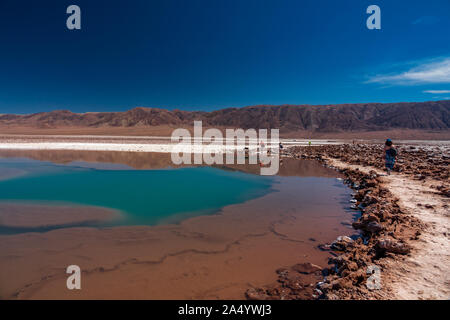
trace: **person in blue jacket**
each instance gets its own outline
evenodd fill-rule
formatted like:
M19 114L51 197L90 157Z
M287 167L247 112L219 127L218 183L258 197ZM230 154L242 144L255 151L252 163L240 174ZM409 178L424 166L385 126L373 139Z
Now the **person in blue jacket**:
M391 139L387 139L385 143L385 149L384 147L385 155L385 165L387 172L388 175L390 175L390 173L393 169L395 162L397 154L397 152L395 148L394 149L392 141Z

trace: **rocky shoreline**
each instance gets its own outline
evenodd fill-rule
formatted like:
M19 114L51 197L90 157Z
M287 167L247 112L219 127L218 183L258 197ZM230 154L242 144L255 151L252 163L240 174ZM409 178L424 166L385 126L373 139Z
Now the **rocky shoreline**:
M335 159L344 163L366 167L383 168L384 164L382 157L383 153L382 147L373 145L332 145L312 147L294 147L285 152L285 156L300 159L314 159L341 172L345 177L344 182L355 191L350 206L361 214L351 226L360 233L350 237L341 235L332 244L320 244L317 248L330 252L329 265L325 267L316 266L306 262L287 268L277 269L278 283L261 288L252 288L246 291L246 298L253 300L280 299L386 299L395 298L384 285L389 281L389 262L405 259L403 257L413 255L412 244L420 238L422 230L426 229L426 224L404 210L399 205L399 200L383 185L382 174L379 170L367 170L363 171L353 167L333 167L333 160ZM398 161L394 169L397 173L419 181L432 180L431 187L438 196L449 197L449 158L447 149L427 147L402 146L397 148L399 152ZM378 285L373 275L379 271L383 276L383 281Z
M439 194L450 197L450 173L449 169L450 161L450 148L447 146L427 146L402 145L400 146L395 146L399 155L393 170L394 171L410 177L415 180L421 181L430 179L440 182L430 186L437 190ZM379 145L367 144L345 144L336 146L330 145L325 146L303 147L293 147L285 154L294 158L307 159L312 159L324 162L330 158L338 159L346 163L368 167L372 167L384 170L383 148Z

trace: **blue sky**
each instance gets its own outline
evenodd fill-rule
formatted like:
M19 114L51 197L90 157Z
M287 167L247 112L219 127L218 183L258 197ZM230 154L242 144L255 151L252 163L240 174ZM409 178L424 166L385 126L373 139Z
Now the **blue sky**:
M125 110L138 106L191 110L205 110L261 104L326 104L372 102L426 101L450 99L450 0L413 1L409 0L340 0L188 0L131 0L125 1L69 0L40 1L0 0L0 113L27 113L63 109L76 112ZM80 6L82 15L81 30L66 29L66 8L72 4ZM367 30L366 25L366 7L376 3L381 9L381 30Z

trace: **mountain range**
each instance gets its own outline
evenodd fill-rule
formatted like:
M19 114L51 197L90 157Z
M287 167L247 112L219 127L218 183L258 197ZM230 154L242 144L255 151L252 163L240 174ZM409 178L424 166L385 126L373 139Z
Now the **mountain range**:
M180 127L192 126L194 120L203 120L203 127L236 128L268 128L279 128L281 133L298 132L311 132L322 133L383 131L403 129L414 130L448 131L450 127L450 100L442 101L390 103L376 103L325 105L316 106L310 105L262 105L239 108L228 108L209 112L197 111L168 110L164 109L139 107L124 112L99 112L75 113L65 110L61 110L24 115L8 114L0 115L0 133L15 127L41 129L76 128L133 128L135 132L141 129L159 126Z

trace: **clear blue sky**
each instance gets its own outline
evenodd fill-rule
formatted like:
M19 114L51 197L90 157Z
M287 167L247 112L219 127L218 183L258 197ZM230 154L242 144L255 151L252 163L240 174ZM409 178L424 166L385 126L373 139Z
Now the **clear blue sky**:
M324 104L372 102L423 101L450 98L450 0L413 1L409 0L291 0L130 0L126 1L66 0L48 1L0 0L0 113L27 113L60 109L68 109L76 112L125 110L138 106L191 110L204 110L260 104ZM80 6L82 13L82 30L72 32L66 28L66 8L72 4ZM367 30L366 25L366 7L374 3L381 7L382 30Z

